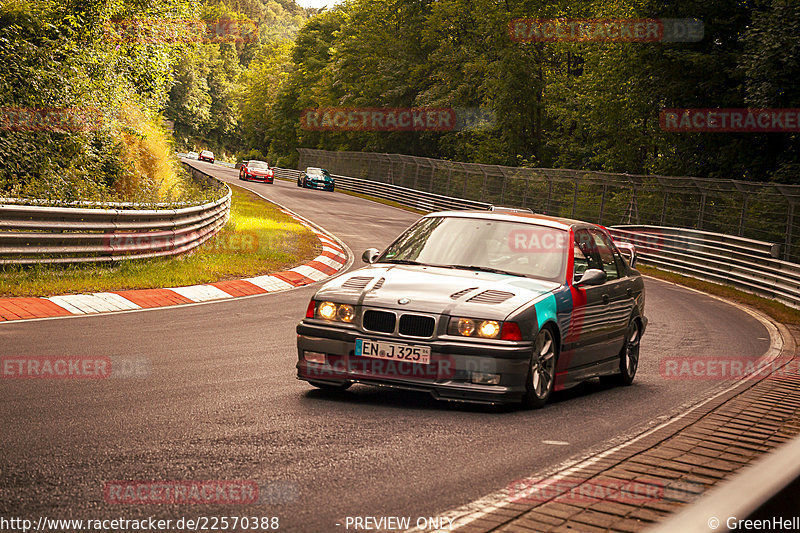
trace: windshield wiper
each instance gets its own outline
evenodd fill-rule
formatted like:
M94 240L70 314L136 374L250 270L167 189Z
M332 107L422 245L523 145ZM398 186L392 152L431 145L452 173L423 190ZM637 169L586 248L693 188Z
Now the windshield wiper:
M486 272L509 275L517 276L521 276L525 277L525 275L521 273L498 269L490 267L470 265L449 265L448 268L466 270L476 270Z
M418 261L402 259L386 259L377 262L388 263L400 264L411 265L427 265L424 263L418 262Z

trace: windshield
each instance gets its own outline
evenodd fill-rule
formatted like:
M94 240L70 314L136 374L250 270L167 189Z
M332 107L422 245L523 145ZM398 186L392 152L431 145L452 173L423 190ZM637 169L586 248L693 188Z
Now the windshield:
M479 270L517 275L560 282L564 277L569 238L567 231L532 224L475 218L449 217L432 217L423 219L408 230L386 249L377 262L426 265Z
M267 170L269 169L269 165L267 163L260 161L251 161L246 165L251 169L263 169Z
M306 172L307 175L312 176L319 177L323 177L327 175L327 171L317 168L308 168Z

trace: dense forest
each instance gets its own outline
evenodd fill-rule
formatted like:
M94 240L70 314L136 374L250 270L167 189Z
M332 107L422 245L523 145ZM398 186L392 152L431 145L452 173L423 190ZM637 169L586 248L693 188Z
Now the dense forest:
M391 152L484 163L797 182L800 169L800 136L795 133L667 133L659 127L659 110L666 108L800 108L800 3L793 0L726 0L550 2L525 0L351 0L308 20L290 49L276 49L265 70L280 85L260 109L245 106L249 117L242 124L245 141L274 159L291 157L295 147ZM695 43L636 43L516 42L509 33L509 22L517 18L694 18L704 22L704 39ZM394 132L325 132L304 130L299 123L304 109L324 106L365 107L477 107L490 109L495 117L494 128L446 133Z
M64 198L84 198L99 190L135 195L143 183L158 183L159 194L169 196L174 162L166 154L179 150L210 148L226 159L260 157L282 166L295 165L298 147L402 153L473 162L789 182L800 183L800 138L797 133L692 133L663 131L658 120L663 108L800 108L800 3L793 0L684 0L670 3L647 0L600 0L582 3L526 0L347 0L323 10L303 9L292 0L3 0L0 9L0 108L90 108L103 110L103 126L85 131L19 131L0 127L0 187L5 193L45 195L51 190L68 191ZM704 22L704 37L697 42L521 42L512 38L508 24L518 18L693 18ZM302 127L303 112L319 107L481 109L493 117L487 126L457 131L321 131ZM257 25L256 33L245 39L200 41L114 38L114 22L125 19L235 21Z

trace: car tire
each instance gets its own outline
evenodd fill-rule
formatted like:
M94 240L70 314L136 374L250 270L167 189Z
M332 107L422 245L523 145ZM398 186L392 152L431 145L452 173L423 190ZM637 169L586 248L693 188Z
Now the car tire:
M554 389L555 373L558 351L555 334L551 328L546 326L537 333L526 379L525 390L521 403L523 408L530 409L538 409L543 407L549 399Z
M319 389L332 392L338 392L347 390L352 384L351 382L347 382L340 384L336 384L320 382L309 381L310 384Z
M639 320L633 319L630 323L627 330L624 343L619 356L619 372L615 374L607 376L601 376L601 383L609 385L615 385L628 386L633 383L638 368L641 334L641 324Z

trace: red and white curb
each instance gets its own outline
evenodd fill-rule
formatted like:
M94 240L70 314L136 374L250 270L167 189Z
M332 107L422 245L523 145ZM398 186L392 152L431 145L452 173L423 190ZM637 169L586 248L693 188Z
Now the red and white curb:
M281 207L283 211L292 216L316 234L322 245L322 253L310 262L289 270L251 278L190 286L170 288L131 290L57 296L46 298L10 298L0 299L0 322L128 311L206 302L285 291L329 278L349 265L349 251L345 245L294 213Z

